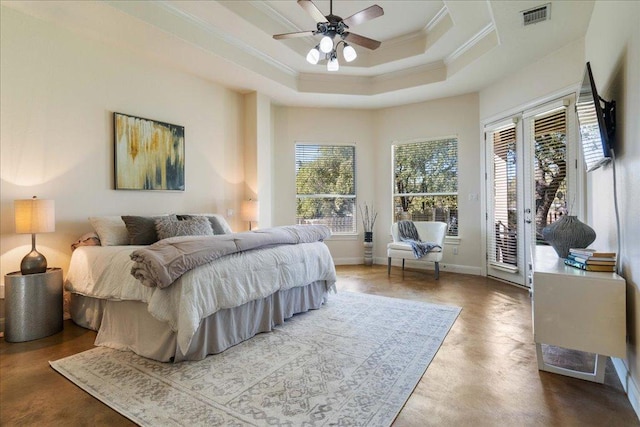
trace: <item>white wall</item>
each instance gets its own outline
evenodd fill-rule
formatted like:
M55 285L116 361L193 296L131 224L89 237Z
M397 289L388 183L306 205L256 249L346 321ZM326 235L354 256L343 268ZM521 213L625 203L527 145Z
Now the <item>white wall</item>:
M482 121L490 121L505 117L515 109L520 110L525 106L539 99L554 95L559 92L576 91L578 86L581 82L584 71L584 39L579 39L567 45L531 64L517 72L510 75L491 86L480 91L480 117Z
M374 255L376 263L386 263L386 244L390 241L392 176L391 165L391 146L393 142L422 138L432 138L455 135L459 137L459 171L460 237L459 255L453 257L450 246L445 249L444 267L456 265L456 270L481 274L482 263L480 242L481 218L479 201L470 201L468 194L480 194L480 149L478 131L478 98L477 93L440 100L372 111L368 110L353 110L276 107L274 118L274 157L277 165L274 169L273 201L274 209L274 221L276 225L291 224L295 219L295 142L356 143L357 199L359 204L373 204L379 215L374 229ZM336 263L362 263L363 252L361 224L359 237L332 239L328 244Z
M0 157L1 165L0 202L0 271L2 275L19 269L20 260L30 249L30 236L14 234L12 200L33 197L54 199L56 203L56 233L38 235L38 247L52 266L67 268L70 255L70 244L83 233L91 230L86 217L94 215L151 214L167 212L225 212L229 207L237 212L244 189L243 142L243 98L238 93L172 69L128 51L84 38L57 26L29 17L9 8L1 7L1 113ZM185 126L186 166L186 192L113 191L113 148L112 115L115 111ZM241 226L233 216L229 222L236 227Z
M622 275L627 281L627 333L630 337L626 361L615 361L623 383L628 390L630 401L640 415L640 239L640 200L637 196L640 181L640 2L614 1L598 1L595 5L591 21L585 39L585 58L590 62L600 97L609 100L615 100L617 109L616 158L616 169L620 215L621 245L619 260ZM597 237L593 245L611 250L617 250L616 227L613 198L613 167L609 165L588 174L587 184L589 197L588 208Z

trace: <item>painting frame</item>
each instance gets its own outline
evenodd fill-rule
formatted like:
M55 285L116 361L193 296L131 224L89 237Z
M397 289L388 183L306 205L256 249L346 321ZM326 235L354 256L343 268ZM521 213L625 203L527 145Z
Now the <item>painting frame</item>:
M185 191L185 127L156 120L115 112L113 116L114 146L114 190L163 191Z

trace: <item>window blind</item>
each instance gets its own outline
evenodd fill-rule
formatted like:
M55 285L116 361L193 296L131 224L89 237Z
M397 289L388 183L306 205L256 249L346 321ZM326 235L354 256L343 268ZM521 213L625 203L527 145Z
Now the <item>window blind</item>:
M297 208L296 215L298 224L325 224L335 233L356 233L355 208L356 195L355 180L355 146L312 144L296 144L296 188Z
M541 232L544 227L568 213L567 180L567 155L566 144L567 122L566 107L534 117L532 129L535 145L535 157L534 168L536 212L536 239L539 243L543 241Z
M504 264L517 267L518 263L517 242L517 185L516 130L515 124L495 131L492 135L493 155L493 205L491 210L493 218L493 230L488 235L488 251L489 261L494 264Z
M449 226L448 235L458 236L458 161L457 138L440 139L399 144L392 146L394 181L393 207L396 216L395 220L406 219L448 222Z

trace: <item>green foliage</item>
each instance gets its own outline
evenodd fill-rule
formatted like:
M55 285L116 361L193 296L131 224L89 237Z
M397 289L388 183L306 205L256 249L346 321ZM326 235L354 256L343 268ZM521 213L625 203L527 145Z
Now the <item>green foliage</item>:
M297 217L307 219L334 217L341 217L353 215L354 205L354 199L343 196L355 196L355 179L354 175L355 147L351 146L330 146L316 145L303 147L304 153L299 155L298 146L296 150L296 191L298 196L303 195L316 196L314 197L297 197Z
M447 140L396 145L394 150L395 162L394 178L396 194L411 193L457 193L457 175L458 171L457 158L457 140ZM413 196L405 196L400 198L403 210L408 211L413 199Z
M535 138L535 152L536 166L535 187L536 209L536 231L538 236L541 236L541 231L547 224L547 218L549 211L553 205L560 206L566 211L566 200L563 198L566 193L566 176L567 172L566 157L566 136L564 132L553 132Z
M457 177L458 173L457 144L457 139L447 139L398 145L394 147L394 193L399 195L394 198L394 207L409 214L415 220L443 220L449 222L449 235L457 235Z

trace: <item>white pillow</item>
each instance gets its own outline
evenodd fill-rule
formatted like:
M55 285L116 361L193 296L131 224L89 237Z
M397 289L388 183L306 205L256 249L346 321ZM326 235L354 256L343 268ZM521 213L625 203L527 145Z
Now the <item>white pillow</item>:
M97 234L100 240L102 246L110 246L129 245L129 238L126 226L121 216L105 216L103 217L89 217L89 221Z

